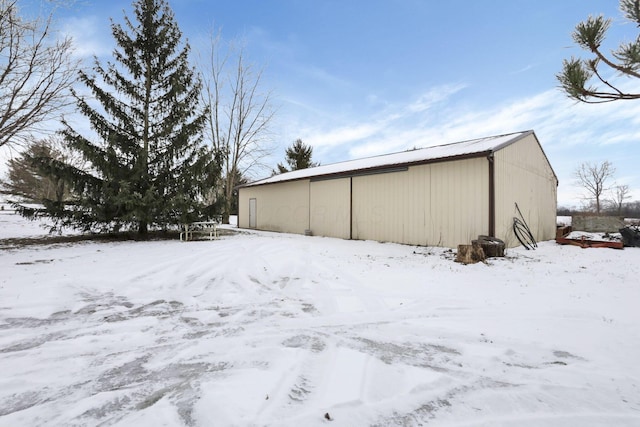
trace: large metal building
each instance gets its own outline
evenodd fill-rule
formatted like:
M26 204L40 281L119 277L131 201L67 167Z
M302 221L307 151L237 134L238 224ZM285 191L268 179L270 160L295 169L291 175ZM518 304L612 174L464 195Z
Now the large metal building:
M556 228L557 178L534 132L526 131L327 165L285 173L245 185L238 189L239 204L238 227L244 228L342 238L432 246L455 247L459 244L468 244L480 234L501 238L509 248L518 245L513 229L514 217L520 217L519 210L537 241L554 239Z

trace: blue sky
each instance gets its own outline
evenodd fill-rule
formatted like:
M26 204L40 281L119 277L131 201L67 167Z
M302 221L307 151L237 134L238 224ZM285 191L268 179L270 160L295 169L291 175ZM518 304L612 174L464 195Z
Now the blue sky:
M542 0L536 1L482 0L271 0L169 0L179 24L195 52L208 46L205 40L213 28L220 29L225 40L243 39L247 59L264 68L263 89L272 91L277 112L273 127L273 156L267 160L271 167L284 160L284 149L299 138L314 147L314 158L322 164L530 129L534 129L560 181L558 205L579 206L581 190L574 185L573 172L580 163L608 160L616 166L616 183L630 185L634 201L640 199L640 100L596 105L576 104L558 90L555 74L559 72L564 58L587 55L570 39L574 26L591 14L615 18L606 43L614 49L621 40L632 41L638 34L636 27L623 19L616 0ZM113 46L109 25L109 16L121 23L123 12L133 16L130 0L78 0L69 8L58 11L58 26L75 37L79 54L108 59ZM639 83L611 75L612 80L640 92ZM36 0L23 0L24 8L40 3ZM257 171L255 179L268 175L269 170Z

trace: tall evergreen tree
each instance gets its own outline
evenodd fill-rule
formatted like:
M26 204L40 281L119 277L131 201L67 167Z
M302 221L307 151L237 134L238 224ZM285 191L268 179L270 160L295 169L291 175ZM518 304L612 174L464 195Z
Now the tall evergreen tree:
M166 0L138 0L133 3L135 23L125 16L124 27L112 21L111 28L117 46L113 53L114 62L104 67L95 59L94 76L81 71L80 79L89 89L102 108L97 108L84 98L75 94L80 111L86 117L98 137L97 143L76 131L65 121L62 133L70 147L79 151L92 167L84 170L60 162L40 161L40 167L48 173L64 177L70 182L77 197L72 205L62 205L53 201L46 204L46 215L58 220L58 225L80 228L85 230L96 229L115 231L122 229L137 229L139 234L146 234L149 227L189 222L206 214L205 194L213 185L219 169L211 151L201 142L206 113L199 108L201 82L188 62L189 46L181 42L182 35Z
M277 164L278 173L284 173L290 171L309 168L317 166L318 164L312 161L313 147L305 145L301 139L297 139L291 146L286 149L286 161L289 166L289 168L279 163Z

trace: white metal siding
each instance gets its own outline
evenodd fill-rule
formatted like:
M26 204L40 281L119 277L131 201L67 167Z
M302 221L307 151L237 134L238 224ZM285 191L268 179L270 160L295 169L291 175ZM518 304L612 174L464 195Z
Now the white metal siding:
M557 190L557 180L533 133L532 134L500 150L495 153L496 209L496 236L504 240L509 248L520 245L513 232L513 218L518 215L514 205L517 204L533 234L537 241L549 240L555 238L556 224Z
M481 234L489 234L489 160L484 157L455 160L408 167L407 170L314 181L308 179L240 188L239 227L249 228L249 198L257 199L257 229L297 233L301 234L310 228L314 235L426 245L452 247L469 242ZM516 202L538 241L555 237L555 224L557 180L533 133L497 151L494 155L495 208L495 236L504 239L509 247L519 244L513 235L512 226Z
M351 215L350 211L351 207L351 178L342 178L311 182L310 187L310 228L313 234L322 236L349 239L350 237Z
M303 234L305 230L309 228L309 180L299 180L301 181L287 182L239 189L239 228L249 228L249 200L255 197L257 208L256 217L257 221L256 228L262 230L276 231Z
M409 222L412 213L408 209L408 194L410 186L409 182L411 178L407 172L396 172L353 177L352 211L353 225L352 231L354 239L385 241L391 241L405 243L405 230L410 226Z
M257 213L257 201L255 198L251 198L250 200L249 198L249 227L252 228L256 228L257 226L257 221L256 217Z
M489 167L487 158L475 158L470 159L431 164L431 201L429 213L431 232L431 237L429 244L454 248L461 244L468 244L480 234L487 234L489 225Z
M484 158L477 158L409 167L409 171L353 177L353 239L388 241L410 244L455 247L459 244L468 243L478 235L488 233L488 161Z

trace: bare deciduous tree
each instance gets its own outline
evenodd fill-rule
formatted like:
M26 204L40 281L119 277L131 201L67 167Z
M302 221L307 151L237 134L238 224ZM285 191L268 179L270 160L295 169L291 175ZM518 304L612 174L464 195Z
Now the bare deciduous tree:
M576 184L586 190L587 194L584 198L594 203L596 213L600 215L601 209L602 198L607 190L609 190L608 183L615 173L615 169L609 161L604 162L594 164L587 162L580 165L575 172Z
M260 162L271 152L268 148L269 127L275 114L271 104L271 92L261 92L262 72L246 61L244 50L240 48L235 49L231 46L223 51L221 35L212 33L206 65L201 66L204 84L203 101L209 108L207 136L211 142L221 162L223 183L220 194L224 224L228 222L238 177L250 175L252 169L265 166Z
M17 144L28 139L30 132L41 130L38 125L52 117L71 102L68 90L76 79L76 74L78 62L72 58L72 38L56 39L52 26L52 18L28 20L22 17L17 6L17 0L0 0L0 146Z
M614 187L613 192L613 196L611 200L612 207L614 208L618 216L622 215L622 210L625 200L630 199L630 189L628 185L624 184L622 185L618 185Z

